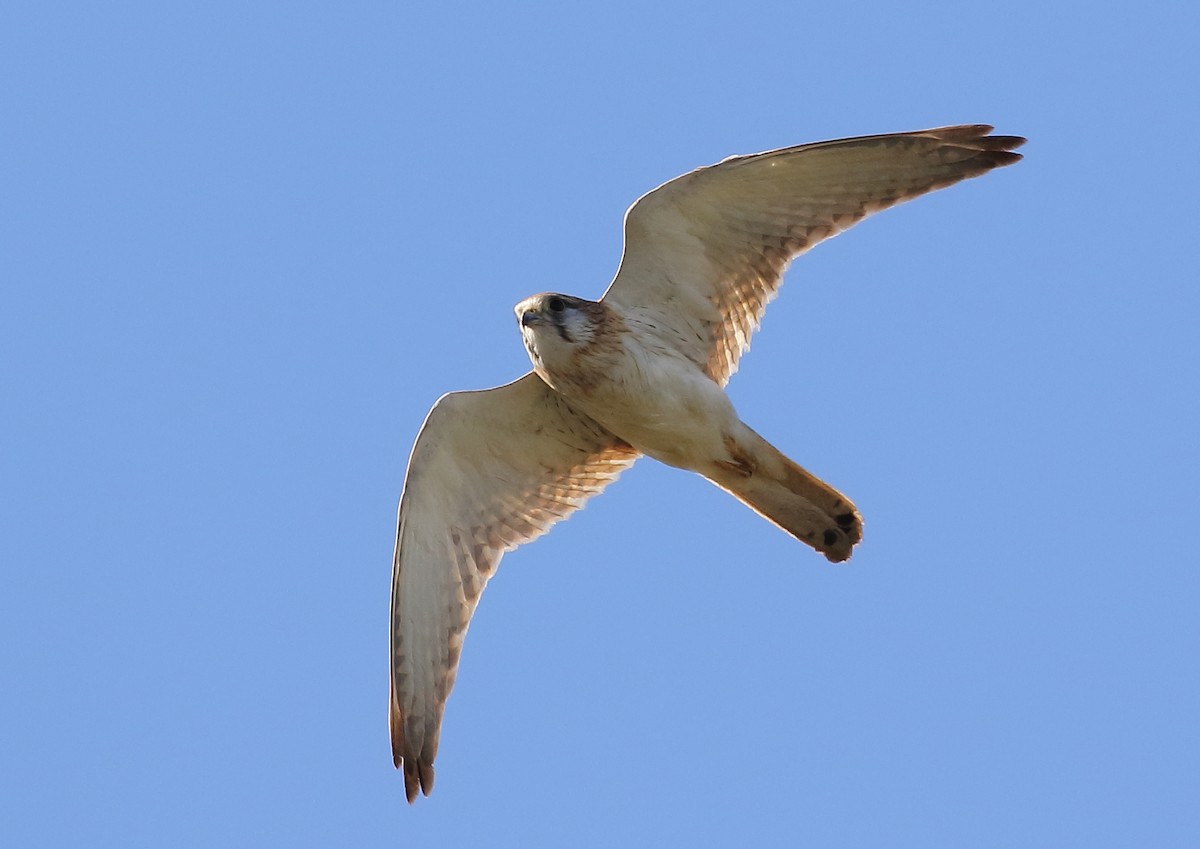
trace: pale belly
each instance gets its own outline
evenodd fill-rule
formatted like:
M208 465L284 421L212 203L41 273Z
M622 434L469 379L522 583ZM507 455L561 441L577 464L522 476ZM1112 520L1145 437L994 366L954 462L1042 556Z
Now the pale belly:
M657 357L652 359L630 358L625 367L612 370L594 384L585 395L565 394L572 403L639 451L669 465L697 471L707 469L715 459L726 457L725 438L738 431L740 420L724 391L688 361L671 357Z

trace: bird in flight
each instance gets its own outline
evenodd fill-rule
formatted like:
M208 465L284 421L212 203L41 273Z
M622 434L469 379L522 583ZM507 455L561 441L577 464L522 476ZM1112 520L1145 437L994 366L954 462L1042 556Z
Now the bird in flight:
M390 614L390 729L395 766L402 768L408 802L432 791L441 722L471 616L503 553L539 536L603 489L642 455L700 474L832 562L846 561L862 536L861 515L846 496L800 467L739 419L724 389L792 258L879 210L1019 160L1020 137L992 135L990 125L969 125L820 142L731 158L671 180L638 199L625 214L623 255L616 276L598 302L558 293L536 294L515 305L516 317L534 370L513 382L493 389L449 393L435 402L412 450L399 507Z

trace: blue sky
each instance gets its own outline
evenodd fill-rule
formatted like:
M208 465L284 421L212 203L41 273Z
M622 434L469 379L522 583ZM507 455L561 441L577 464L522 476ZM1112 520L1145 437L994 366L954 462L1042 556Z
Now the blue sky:
M31 3L6 11L0 33L0 277L0 473L4 530L0 538L0 822L12 846L460 846L1185 847L1200 841L1198 466L1195 93L1194 5L796 3L543 5L206 2ZM537 290L598 297L616 268L625 206L659 182L726 156L818 139L981 121L1029 138L1025 162L882 214L798 260L730 390L743 418L788 454L850 495L865 514L866 535L851 564L833 567L699 478L644 461L567 523L505 559L475 618L446 718L435 794L409 809L390 759L386 729L386 618L395 509L408 452L429 405L444 391L502 384L528 369L510 307Z

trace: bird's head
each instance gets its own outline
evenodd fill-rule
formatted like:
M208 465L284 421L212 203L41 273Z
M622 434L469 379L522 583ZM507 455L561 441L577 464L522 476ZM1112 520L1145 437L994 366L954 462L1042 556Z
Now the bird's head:
M526 347L536 366L553 371L557 365L566 366L569 358L582 347L591 343L601 327L606 308L600 303L555 293L544 293L529 297L517 304L514 308Z

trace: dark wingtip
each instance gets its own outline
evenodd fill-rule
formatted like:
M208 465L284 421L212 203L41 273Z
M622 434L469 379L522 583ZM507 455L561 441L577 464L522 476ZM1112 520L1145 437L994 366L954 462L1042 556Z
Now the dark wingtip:
M1001 151L1008 151L1021 146L1027 142L1026 138L1018 136L1012 136L999 135L995 136L986 136L979 139L979 145L985 149Z
M980 153L976 158L986 164L987 168L1001 167L1013 164L1021 160L1024 155L1014 152L1014 149L1024 145L1028 139L1023 137L1010 135L987 135L993 128L989 125L973 125L969 128L965 127L955 129L979 131L975 134L964 133L960 135L956 133L943 136L943 140L951 142L954 146L976 151Z
M1027 139L1018 136L996 135L990 135L994 129L994 125L986 124L968 124L942 127L919 131L913 134L931 136L941 140L962 143L969 143L973 146L978 146L992 148L1003 148L1021 146Z
M931 136L947 141L973 141L983 137L994 130L994 126L987 124L965 124L940 127L919 131L915 134Z
M990 124L971 124L944 127L923 131L917 134L934 137L956 147L985 152L985 160L992 167L999 167L1015 163L1023 156L1012 151L1028 142L1024 137L1012 135L989 135L995 128Z
M403 768L406 798L409 804L413 804L421 793L427 797L431 794L434 783L434 769L432 764L423 761L416 757L409 757L396 765Z
M1023 159L1023 155L1010 151L995 151L990 153L989 160L997 167L1001 167L1013 164Z
M404 764L404 776L405 790L407 801L410 805L416 801L420 788L417 776L413 774L413 770L409 769L407 764Z
M424 795L429 796L433 790L434 782L434 768L432 764L419 760L417 762L417 770L419 775L421 788Z
M1020 147L1028 141L1023 137L1015 136L986 136L978 140L975 146L983 152L992 167L1001 167L1013 164L1024 158L1022 154L1014 152L1014 148Z

